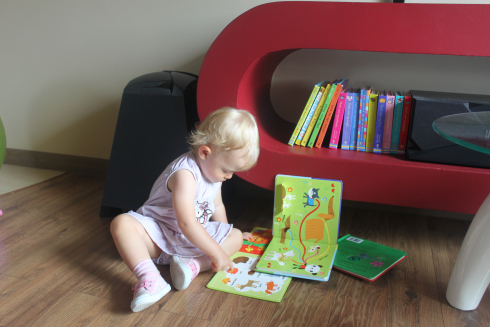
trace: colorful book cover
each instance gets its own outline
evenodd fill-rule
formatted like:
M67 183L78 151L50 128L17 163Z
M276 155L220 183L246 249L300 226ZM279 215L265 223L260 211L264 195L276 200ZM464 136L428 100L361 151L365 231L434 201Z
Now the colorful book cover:
M316 96L318 93L323 82L315 85L311 93L306 105L289 141L288 144L289 145L293 146L299 134L308 114L314 101Z
M378 99L377 114L376 118L375 133L374 140L373 153L382 154L382 146L384 129L386 109L387 101L387 97L384 92L380 92Z
M273 237L264 254L259 261L256 267L257 271L287 276L323 281L327 281L329 278L337 247L340 214L342 195L342 181L297 176L277 175L275 182L275 197L273 224Z
M323 121L315 143L313 147L320 148L322 144L329 125L337 104L338 98L343 87L347 86L348 80L344 79L336 84L335 91L329 105L327 112Z
M404 93L404 102L402 119L400 131L400 135L398 151L398 155L404 155L406 150L406 146L408 137L408 133L412 103L412 94L408 91Z
M329 148L338 149L338 146L341 133L343 119L344 117L347 94L345 87L340 93L338 98L337 105L335 112L335 117L333 123L332 131L330 140L329 144Z
M319 116L316 123L309 140L307 144L307 146L311 148L314 144L316 140L318 133L320 130L321 126L329 107L331 101L334 95L336 89L336 85L339 81L340 80L335 80L332 84L328 93L327 98L326 98Z
M382 154L386 154L390 153L390 149L392 134L393 121L394 111L394 105L395 97L392 91L388 91L386 94L386 109L384 127L383 137L382 150Z
M347 273L367 281L373 282L406 258L406 252L399 250L377 243L356 237L347 234L339 240L337 254L333 265L334 269Z
M353 94L353 111L352 116L351 131L351 135L349 149L352 150L357 150L357 134L359 118L359 114L360 94L360 90L356 90Z
M374 139L376 123L377 112L378 100L379 95L378 95L377 91L372 91L369 96L369 103L367 123L366 146L366 152L373 152L374 143Z
M306 134L306 132L315 113L319 103L325 90L324 82L323 82L318 93L317 94L308 114L303 125L299 134L295 142L296 145L300 145L304 138Z
M357 147L357 151L366 152L366 142L367 126L367 122L369 103L369 96L371 91L370 87L366 87L360 90L360 98L359 119L358 124Z
M301 146L306 146L308 141L310 137L322 110L325 102L328 96L328 94L331 88L331 85L328 81L325 86L321 88L322 96L318 104L312 119L308 127L305 135L301 143Z
M393 121L392 134L391 144L390 151L391 154L398 154L398 149L400 134L401 125L403 110L404 96L399 92L395 92L395 101Z
M252 237L250 241L244 240L240 251L231 257L234 264L234 268L227 271L221 271L216 273L207 285L208 288L216 290L274 302L281 302L292 278L288 277L261 273L254 270L259 259L272 238L272 230L258 227L252 230Z
M350 88L347 92L346 97L344 117L342 131L342 138L341 149L344 150L349 150L350 148L351 126L352 122L353 108L353 100L354 94Z

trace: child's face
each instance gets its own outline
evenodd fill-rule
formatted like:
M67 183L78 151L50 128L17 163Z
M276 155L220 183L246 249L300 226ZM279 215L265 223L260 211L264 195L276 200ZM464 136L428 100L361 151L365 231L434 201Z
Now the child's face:
M246 167L248 163L244 150L239 150L219 151L207 146L202 146L199 150L199 165L203 174L209 181L214 183L219 182L223 182L229 179L233 176L233 173L245 170L244 167Z

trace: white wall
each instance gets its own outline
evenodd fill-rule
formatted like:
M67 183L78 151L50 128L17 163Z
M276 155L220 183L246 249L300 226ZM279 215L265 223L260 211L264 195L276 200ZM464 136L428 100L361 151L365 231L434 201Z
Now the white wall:
M109 159L110 151L123 88L131 79L144 74L162 70L180 70L198 74L205 53L220 31L237 16L251 8L270 1L252 0L185 0L179 1L159 0L68 0L64 1L46 0L26 0L22 1L1 1L0 6L0 115L6 128L8 148ZM471 1L475 3L487 3L490 1Z

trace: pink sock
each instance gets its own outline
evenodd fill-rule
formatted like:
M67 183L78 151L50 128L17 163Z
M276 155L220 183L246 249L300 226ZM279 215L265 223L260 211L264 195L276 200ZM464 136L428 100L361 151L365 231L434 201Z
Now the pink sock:
M196 262L197 260L200 266L200 271L205 271L211 269L211 261L207 255L202 256L193 258Z
M140 262L133 268L133 272L137 279L140 281L146 277L150 275L160 275L159 271L151 259L147 259Z

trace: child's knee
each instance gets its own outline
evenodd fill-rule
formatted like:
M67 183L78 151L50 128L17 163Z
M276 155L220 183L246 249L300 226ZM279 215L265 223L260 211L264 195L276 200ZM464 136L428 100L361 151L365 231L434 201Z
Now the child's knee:
M236 252L241 248L243 242L243 238L242 233L241 231L235 228L234 227L230 233L230 238L232 238L232 243L234 247L236 249L235 253Z
M110 230L113 237L125 232L133 228L135 219L131 216L126 214L120 214L113 219L110 226Z

